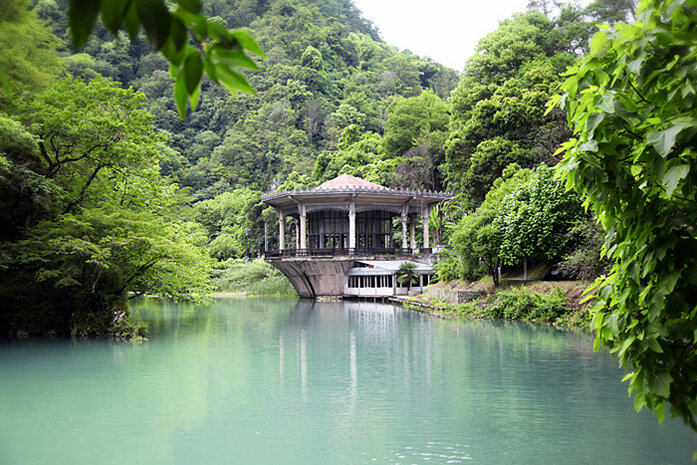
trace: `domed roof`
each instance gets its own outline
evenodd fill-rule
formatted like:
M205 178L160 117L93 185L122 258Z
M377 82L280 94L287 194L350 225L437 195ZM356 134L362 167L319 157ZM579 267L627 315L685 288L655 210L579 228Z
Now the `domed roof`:
M312 190L343 189L351 189L358 188L378 190L387 190L387 188L378 184L370 182L347 174L343 174L335 178L325 182Z

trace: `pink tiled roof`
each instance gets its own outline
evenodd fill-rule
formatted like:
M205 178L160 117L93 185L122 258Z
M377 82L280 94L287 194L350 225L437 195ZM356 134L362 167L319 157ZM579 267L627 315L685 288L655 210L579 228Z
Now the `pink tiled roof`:
M348 189L357 188L370 189L387 190L387 188L378 184L371 182L347 174L343 174L333 179L328 181L312 190L342 189Z

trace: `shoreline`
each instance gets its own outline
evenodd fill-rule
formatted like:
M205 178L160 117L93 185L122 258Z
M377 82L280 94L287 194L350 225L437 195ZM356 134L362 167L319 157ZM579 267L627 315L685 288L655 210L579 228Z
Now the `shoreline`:
M480 283L468 283L463 286L461 282L449 283L440 283L428 287L424 293L411 297L392 296L389 301L408 309L441 318L480 320L524 321L547 324L565 330L591 330L590 303L586 301L585 291L588 283L576 281L529 281L525 283L513 280L497 288L485 286ZM465 293L467 299L457 303L444 300L444 296L454 295L460 297L460 293Z

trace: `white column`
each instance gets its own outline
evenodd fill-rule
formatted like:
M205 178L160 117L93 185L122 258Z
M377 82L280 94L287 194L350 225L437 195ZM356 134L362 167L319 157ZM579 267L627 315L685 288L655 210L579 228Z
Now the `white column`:
M416 247L416 242L415 223L415 219L413 216L410 220L410 247L413 249L417 248Z
M402 248L405 249L407 248L407 216L408 208L406 204L404 204L402 208L401 223L402 221Z
M430 207L426 207L423 212L423 248L430 248L429 241L429 227L430 211Z
M306 249L306 212L305 203L299 204L300 222L300 229L299 249Z
M297 220L295 223L295 236L296 241L295 246L296 250L300 248L300 240L299 227L299 223Z
M352 195L349 206L349 249L355 249L356 245L356 223L355 200Z
M281 251L285 249L285 218L284 214L282 210L277 210L278 217L279 221L279 250L282 250Z
M264 252L265 254L268 250L268 225L266 221L264 221Z

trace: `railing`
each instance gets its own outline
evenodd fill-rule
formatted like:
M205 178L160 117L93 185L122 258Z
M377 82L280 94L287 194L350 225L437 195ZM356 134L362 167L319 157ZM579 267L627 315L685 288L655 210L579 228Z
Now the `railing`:
M411 256L417 254L432 254L432 248L420 248L416 249L408 248L309 248L307 249L296 249L268 250L265 254L267 258L280 257L315 257L338 256L371 256L380 255Z

